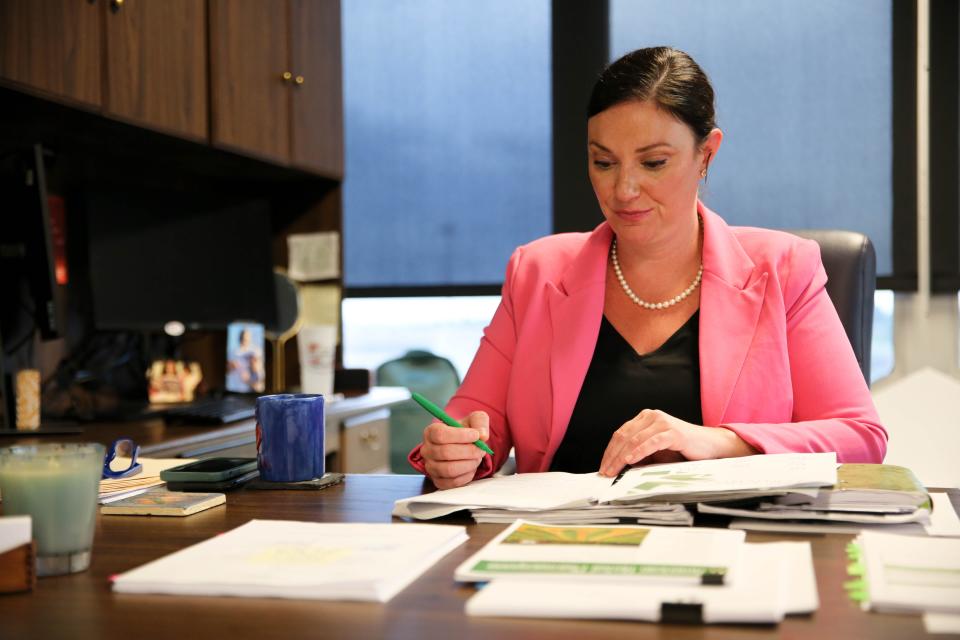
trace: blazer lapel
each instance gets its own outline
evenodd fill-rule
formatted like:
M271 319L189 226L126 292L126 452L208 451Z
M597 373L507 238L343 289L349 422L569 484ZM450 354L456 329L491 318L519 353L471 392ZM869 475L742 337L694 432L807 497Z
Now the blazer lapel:
M756 273L754 264L724 221L700 203L699 208L704 223L703 274L700 300L701 320L699 341L702 415L705 425L713 426L721 424L755 334L763 304L768 277L768 273Z
M563 437L592 357L598 334L603 310L606 262L613 231L604 222L593 233L558 283L546 283L546 291L552 331L550 361L551 391L552 395L550 429L547 451L539 470L546 471Z

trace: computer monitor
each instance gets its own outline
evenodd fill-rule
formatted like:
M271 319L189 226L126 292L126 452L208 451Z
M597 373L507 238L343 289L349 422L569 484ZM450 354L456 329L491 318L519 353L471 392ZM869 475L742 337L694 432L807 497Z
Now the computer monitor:
M62 289L57 280L54 229L51 213L43 148L37 144L26 148L7 149L0 152L0 280L0 419L0 428L13 428L13 403L11 379L14 369L32 367L31 359L22 356L38 330L43 340L63 337L65 312ZM61 234L64 220L59 221Z
M276 312L271 247L270 205L262 200L230 202L194 194L138 191L124 192L111 189L89 194L86 204L89 270L94 321L97 329L120 330L160 330L170 321L182 322L188 329L225 329L230 322L245 320L272 326Z
M43 148L38 144L24 150L16 150L5 154L0 165L0 201L4 213L0 227L0 275L4 307L8 307L2 318L2 326L9 350L15 332L39 330L43 339L62 337L64 320L63 297L57 282L52 225ZM22 320L17 319L14 307L29 311L34 326L25 326Z

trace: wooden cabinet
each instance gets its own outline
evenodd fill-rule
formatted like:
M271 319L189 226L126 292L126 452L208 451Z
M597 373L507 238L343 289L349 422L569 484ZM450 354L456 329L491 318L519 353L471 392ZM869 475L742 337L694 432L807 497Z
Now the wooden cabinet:
M192 140L209 141L219 147L336 179L343 176L343 118L341 72L340 0L0 0L0 81L57 99L101 110L106 115Z
M264 2L260 0L211 0L209 5L211 72L212 141L217 145L263 156L275 161L287 162L289 158L289 82L282 77L289 69L287 46L288 14L286 2Z
M206 140L208 131L206 27L205 0L126 0L119 4L111 1L106 17L105 61L106 79L103 105L106 112L120 118L193 139Z
M216 145L290 164L332 177L342 177L342 103L340 79L340 5L338 0L289 0L268 3L257 0L210 0L210 29L212 125L211 138Z
M340 3L335 1L291 0L291 52L292 70L295 75L291 114L292 126L291 162L295 165L333 176L343 176L343 125Z
M88 106L99 106L101 102L101 2L86 0L0 0L0 77L36 90Z
M206 8L203 0L0 0L0 77L42 93L103 110L106 114L188 138L206 140L208 115L207 102Z

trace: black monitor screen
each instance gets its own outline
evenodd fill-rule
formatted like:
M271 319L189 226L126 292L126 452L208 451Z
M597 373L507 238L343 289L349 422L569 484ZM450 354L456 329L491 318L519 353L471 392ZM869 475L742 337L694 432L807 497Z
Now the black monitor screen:
M22 318L23 312L32 308L33 324L45 339L61 337L63 328L63 309L60 289L56 280L52 225L47 192L43 150L38 144L19 153L4 154L0 163L0 280L0 331L7 341L7 348L16 340L21 343L20 335L25 330L32 334L33 326L23 326ZM23 300L21 285L27 286L29 300Z
M95 325L101 329L156 329L171 321L181 321L189 328L223 328L232 321L245 320L272 325L275 317L275 298L272 273L270 208L266 202L258 201L227 205L193 198L109 192L90 196L87 205L87 228L89 240L89 260Z

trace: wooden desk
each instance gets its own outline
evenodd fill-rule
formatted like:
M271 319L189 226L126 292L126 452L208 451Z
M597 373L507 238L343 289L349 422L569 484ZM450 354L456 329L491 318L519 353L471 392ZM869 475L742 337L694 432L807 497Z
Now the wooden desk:
M750 533L749 541L812 539L821 607L813 616L791 617L778 626L679 626L607 621L471 618L464 614L464 604L475 589L454 583L452 576L456 566L502 530L502 525L469 525L470 541L452 552L387 604L233 598L118 595L110 592L109 577L257 518L333 522L389 522L393 501L422 492L423 480L416 476L350 475L342 485L318 492L242 490L228 495L227 505L184 518L99 516L90 571L75 575L40 579L34 593L0 596L0 637L141 640L248 638L287 640L297 638L408 638L418 640L454 638L458 640L625 638L799 638L812 640L878 638L916 638L925 635L920 616L865 614L847 598L842 586L846 579L844 546L851 536L831 535L806 537Z

